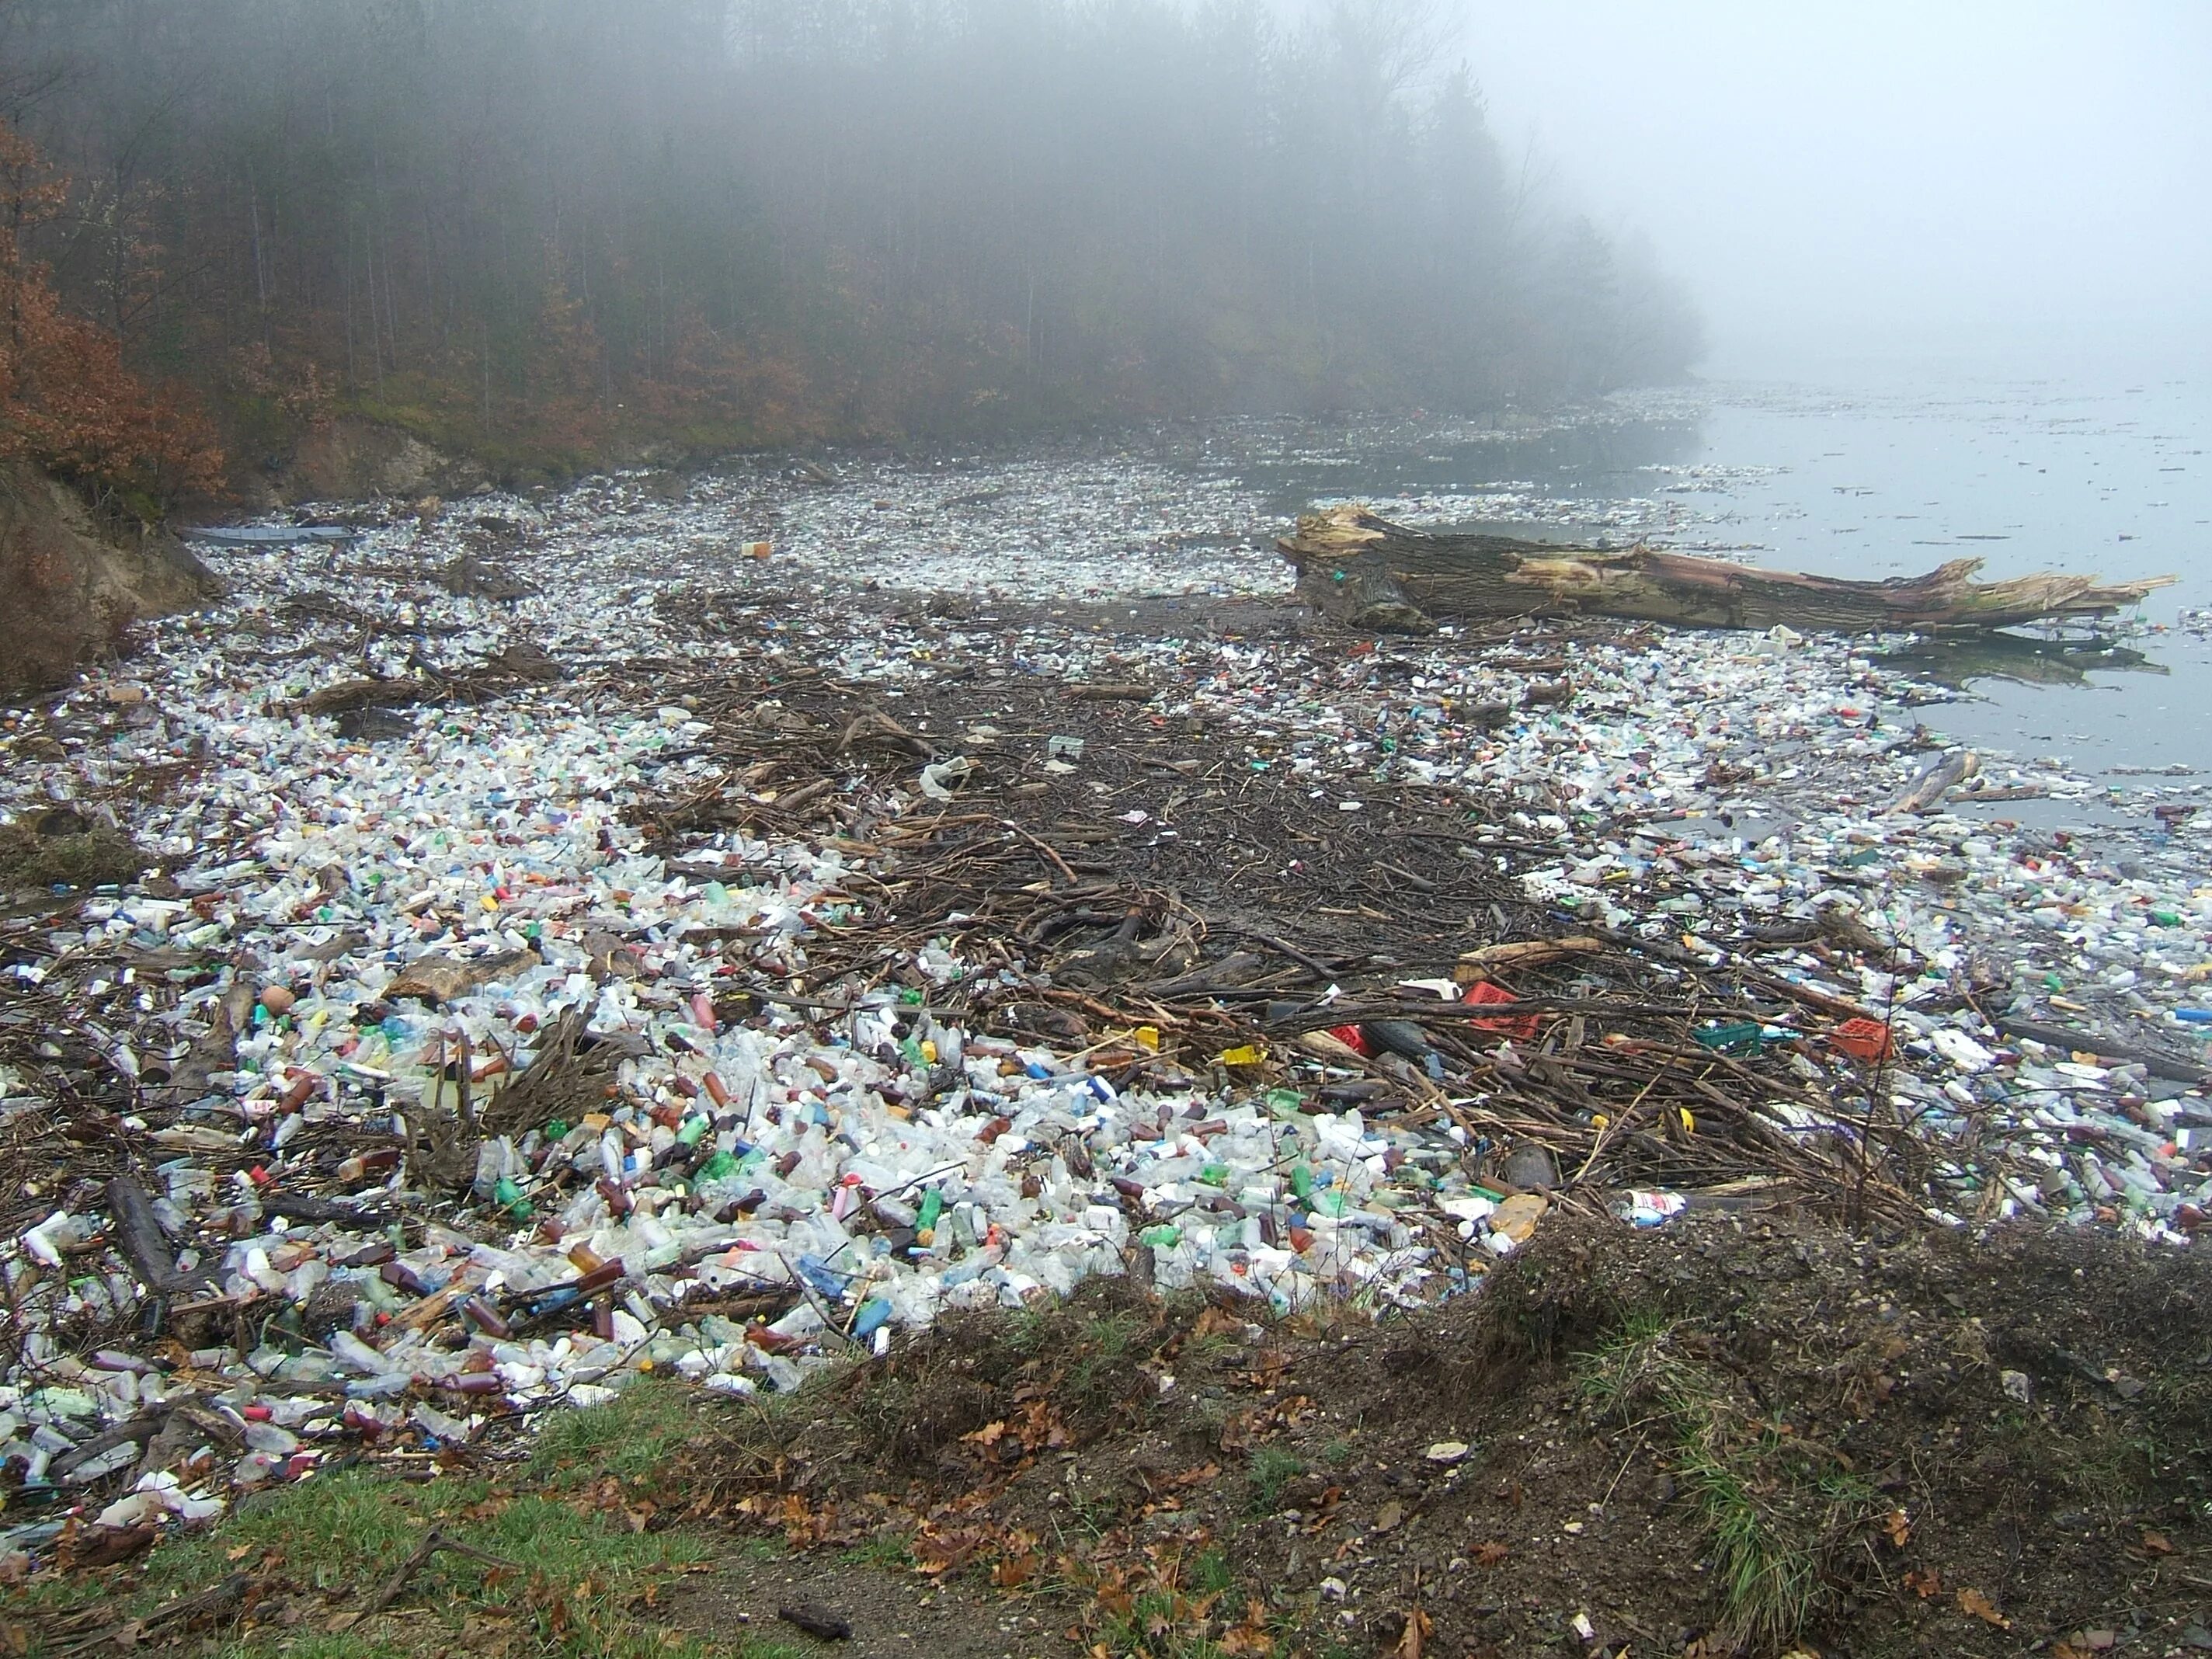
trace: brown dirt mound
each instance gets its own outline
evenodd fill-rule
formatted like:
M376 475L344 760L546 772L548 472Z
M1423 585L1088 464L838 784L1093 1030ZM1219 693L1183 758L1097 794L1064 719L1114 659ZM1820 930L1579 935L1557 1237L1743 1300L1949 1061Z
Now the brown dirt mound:
M930 1577L985 1576L1006 1591L1045 1596L1079 1645L1177 1658L1244 1652L1817 1654L2181 1652L2201 1642L2211 1572L2212 1268L2191 1253L2153 1255L2105 1237L2013 1231L1873 1237L1774 1212L1689 1218L1649 1234L1593 1222L1554 1224L1478 1296L1420 1316L1251 1322L1248 1308L1158 1304L1127 1285L1096 1284L1052 1311L952 1319L879 1364L842 1371L786 1404L751 1413L686 1459L684 1483L701 1511L782 1530L793 1542L903 1552Z
M85 820L65 807L33 813L0 826L0 898L21 891L54 886L88 887L133 881L149 861L146 854L119 830Z
M87 661L117 650L131 622L199 604L211 590L207 573L172 538L157 533L137 538L112 533L70 489L21 462L0 465L0 695L36 691L58 684Z
M356 418L338 418L324 422L305 434L289 456L276 458L270 493L281 502L362 500L382 495L410 500L433 493L453 497L466 494L486 482L486 473L475 462L443 453L416 437L396 428Z

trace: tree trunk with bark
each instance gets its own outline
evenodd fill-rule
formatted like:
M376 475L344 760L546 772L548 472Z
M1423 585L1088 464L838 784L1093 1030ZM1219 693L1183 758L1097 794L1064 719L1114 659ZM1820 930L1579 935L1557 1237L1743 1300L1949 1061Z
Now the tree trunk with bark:
M1298 571L1302 592L1315 599L1350 581L1369 590L1385 577L1423 613L1449 618L1590 615L1709 627L1839 632L1985 630L2027 623L2079 621L2109 616L2177 580L2170 574L2106 585L2094 577L2045 573L1984 583L1972 580L1981 559L1956 559L1921 577L1867 582L1771 570L1639 547L1618 551L1554 545L1487 535L1425 532L1391 522L1354 505L1300 516L1296 533L1278 544Z

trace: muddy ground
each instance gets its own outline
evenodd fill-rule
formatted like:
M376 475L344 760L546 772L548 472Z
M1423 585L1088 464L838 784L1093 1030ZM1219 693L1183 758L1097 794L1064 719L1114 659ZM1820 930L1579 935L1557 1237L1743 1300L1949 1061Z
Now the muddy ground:
M1248 1307L1159 1306L1124 1283L1097 1283L1054 1312L952 1321L876 1367L852 1370L781 1407L728 1410L679 1466L693 1520L782 1536L825 1570L796 1586L847 1608L863 1651L886 1651L954 1596L966 1608L945 1650L1519 1654L2177 1654L2212 1648L2212 1271L2190 1253L2153 1255L2099 1236L2027 1232L1866 1237L1799 1213L1689 1217L1659 1231L1561 1219L1473 1298L1371 1324L1340 1311L1255 1323ZM911 1565L908 1598L840 1580L854 1565ZM1004 1609L995 1620L975 1596L994 1586Z

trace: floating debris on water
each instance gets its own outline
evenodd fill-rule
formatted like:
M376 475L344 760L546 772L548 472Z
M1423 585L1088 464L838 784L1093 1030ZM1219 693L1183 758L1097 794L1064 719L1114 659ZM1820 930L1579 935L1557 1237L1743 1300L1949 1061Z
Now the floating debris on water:
M32 1502L191 1519L355 1443L447 1445L669 1369L727 1393L791 1387L834 1356L879 1352L950 1308L1017 1304L1110 1273L1304 1306L1328 1296L1412 1304L1461 1293L1563 1209L1662 1224L1681 1210L1803 1200L1959 1223L2025 1212L2183 1242L2212 1202L2212 1121L2201 1070L2212 945L2207 823L2185 809L2096 837L1966 816L2005 800L2101 801L2100 787L2057 766L1983 754L1913 793L1946 757L1916 712L1949 696L1849 641L1516 622L1377 642L1303 615L1250 500L1149 461L1089 465L852 464L801 493L765 470L700 478L672 496L643 476L598 480L557 497L485 499L479 517L402 515L343 544L212 548L230 600L153 629L131 673L7 715L3 807L27 836L58 806L136 845L137 878L20 894L0 932L0 1249L16 1316L0 1400L0 1450ZM511 585L446 581L490 537ZM180 1483L174 1422L220 1457Z

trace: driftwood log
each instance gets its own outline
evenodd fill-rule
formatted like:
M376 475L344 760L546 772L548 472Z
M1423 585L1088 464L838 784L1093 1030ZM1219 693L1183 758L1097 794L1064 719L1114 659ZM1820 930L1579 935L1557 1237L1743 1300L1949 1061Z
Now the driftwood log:
M2169 575L2106 585L2093 576L2039 574L1985 583L1972 580L1983 561L1961 558L1916 578L1863 581L1769 570L1640 547L1619 551L1546 544L1490 535L1425 532L1394 523L1355 505L1300 516L1295 534L1278 544L1298 571L1300 592L1310 604L1354 625L1401 630L1420 627L1419 618L1597 615L1694 626L1836 632L1985 630L2027 623L2079 621L2111 615L2177 580Z

